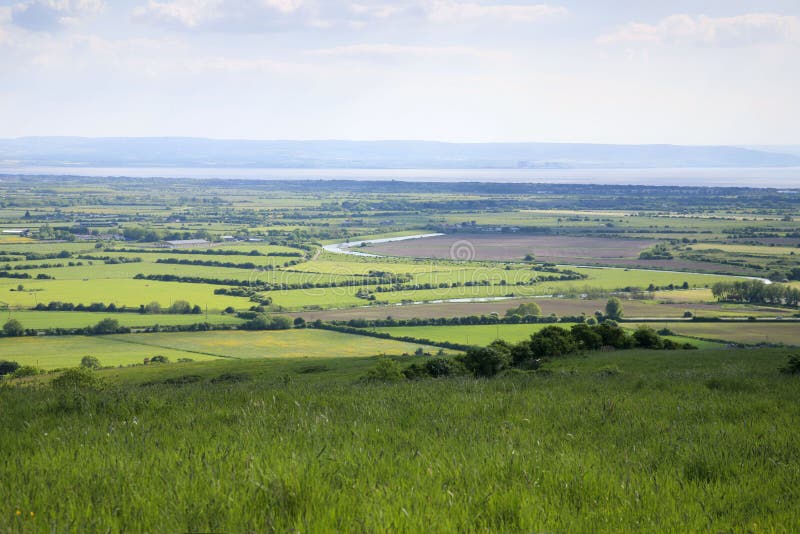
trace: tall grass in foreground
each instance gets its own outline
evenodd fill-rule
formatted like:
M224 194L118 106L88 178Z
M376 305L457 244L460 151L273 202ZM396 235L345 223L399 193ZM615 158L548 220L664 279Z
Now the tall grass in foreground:
M302 361L264 370L259 362L222 362L165 367L163 374L148 374L149 385L137 384L130 370L117 371L116 385L102 392L55 391L48 388L0 388L0 531L256 531L527 531L720 531L787 532L800 530L800 443L800 380L777 372L787 351L756 350L682 354L633 351L565 359L549 365L552 374L512 374L490 380L446 379L384 384L356 380L375 360L348 364L348 374L335 373L336 361Z

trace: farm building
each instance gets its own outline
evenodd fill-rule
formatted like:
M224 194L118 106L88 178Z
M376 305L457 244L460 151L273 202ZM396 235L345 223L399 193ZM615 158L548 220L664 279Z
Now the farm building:
M24 228L22 229L3 229L2 232L3 235L10 235L24 237L28 236L30 232L30 229Z

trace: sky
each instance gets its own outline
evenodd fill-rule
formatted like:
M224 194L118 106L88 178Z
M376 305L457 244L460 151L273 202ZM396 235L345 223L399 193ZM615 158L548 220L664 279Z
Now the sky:
M800 144L800 2L796 0L675 0L539 1L499 0L0 0L0 137L48 135L109 136L183 136L244 139L410 139L473 142L513 141L549 142L717 144Z

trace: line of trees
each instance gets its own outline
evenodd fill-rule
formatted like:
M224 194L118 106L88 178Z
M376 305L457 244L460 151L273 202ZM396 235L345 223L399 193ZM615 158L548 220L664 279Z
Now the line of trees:
M640 348L669 350L684 349L697 349L693 344L680 344L660 336L651 328L642 325L631 336L612 321L608 320L598 325L575 324L569 330L556 326L548 326L532 335L529 339L512 345L500 339L485 347L469 349L466 354L459 359L470 372L477 377L489 377L509 368L538 369L545 359L561 357L585 351L597 351L609 346L618 349Z
M712 285L712 294L718 301L742 303L783 305L797 308L800 303L800 289L784 284L766 284L759 280L742 280L730 282L718 282Z
M137 307L117 306L113 303L105 304L101 302L93 303L87 305L56 301L52 301L48 304L40 303L31 309L37 311L74 311L120 313L161 314L201 314L203 309L198 305L192 306L188 301L182 300L176 300L168 307L163 307L157 302L152 302L148 304L143 304Z

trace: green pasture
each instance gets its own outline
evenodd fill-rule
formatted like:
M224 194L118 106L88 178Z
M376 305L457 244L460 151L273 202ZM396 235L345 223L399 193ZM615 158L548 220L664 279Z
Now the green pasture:
M213 313L207 314L151 314L125 313L89 312L63 311L31 311L8 310L0 312L0 324L11 318L20 321L25 328L38 329L61 328L81 328L94 325L101 320L107 318L116 319L120 325L133 328L157 325L165 326L193 324L203 322L214 324L239 324L243 321L234 315L225 315Z
M218 295L212 294L216 286L211 285L126 279L69 280L22 280L0 279L0 302L12 307L31 308L38 303L47 303L54 301L89 304L95 302L113 303L118 306L137 307L142 304L157 302L166 307L176 300L185 300L204 309L208 307L210 312L221 311L230 305L239 310L249 308L252 304L247 298ZM24 287L23 292L16 289L21 283Z
M189 358L200 361L221 358L250 359L265 358L292 358L363 357L383 354L394 355L413 353L421 345L390 340L376 339L328 331L310 329L260 332L228 331L137 334L127 334L103 336L47 336L12 338L0 338L0 359L12 360L24 365L33 365L46 369L51 369L77 366L84 355L96 356L103 365L115 366L141 363L146 356L163 355L176 362L178 358Z
M115 341L108 336L37 336L39 337L0 338L0 359L15 361L22 365L31 365L44 369L55 369L69 367L77 367L84 356L93 356L99 359L102 365L111 366L141 364L145 358L151 358L156 355L162 355L174 362L181 358L189 358L198 361L216 359L216 356L187 352L182 350Z
M470 325L381 327L370 329L374 331L387 333L395 337L412 337L418 339L425 339L436 342L448 342L469 345L485 346L498 339L513 343L528 339L531 335L550 325L546 324L499 324L495 325ZM569 323L557 323L556 326L568 329L573 325Z
M238 358L312 358L337 357L357 357L383 354L398 355L405 353L413 353L420 345L389 340L373 339L323 330L308 329L258 332L233 331L194 332L143 334L126 334L109 336L110 339L145 346L202 353L221 357Z
M106 391L60 391L47 388L0 388L0 480L0 530L9 532L78 531L261 532L265 531L532 532L792 532L800 529L796 503L800 500L797 379L777 372L789 353L785 350L745 350L656 352L635 350L578 356L551 361L541 373L514 373L492 379L459 378L382 383L359 381L376 359L235 360L115 369L99 373L112 383ZM417 360L399 359L401 367Z
M800 322L774 322L752 321L722 322L659 322L657 323L648 323L648 325L657 329L662 328L668 328L677 334L726 342L748 344L783 344L796 346L800 345Z

